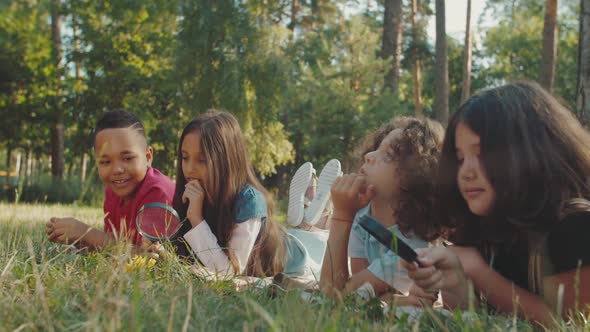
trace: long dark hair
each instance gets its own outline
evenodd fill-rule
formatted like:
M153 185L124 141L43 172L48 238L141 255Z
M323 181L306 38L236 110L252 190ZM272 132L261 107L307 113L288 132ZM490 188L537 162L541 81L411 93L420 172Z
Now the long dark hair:
M267 204L267 217L256 242L247 266L246 274L257 276L271 276L283 270L284 252L281 230L272 217L272 200L267 192L257 179L249 161L243 136L238 122L229 112L210 111L200 115L193 120L184 128L179 141L177 153L177 172L175 193L173 201L173 205L182 219L186 216L188 205L182 202L186 181L182 168L182 144L187 134L194 133L200 135L201 149L207 162L208 178L204 184L206 195L203 207L203 217L209 225L219 244L227 255L236 273L239 273L236 259L232 251L228 249L229 244L235 224L234 203L238 194L246 185L250 185L262 193ZM177 249L181 253L186 252L186 247ZM186 246L181 242L179 246Z
M590 172L590 136L570 112L553 97L536 83L521 81L482 91L466 101L452 117L447 128L436 183L436 207L444 216L441 220L443 226L452 231L451 240L457 244L479 246L513 241L530 230L545 231L561 218L566 206L571 210L569 202L576 198L588 198L590 193L588 179ZM458 164L456 154L455 130L460 123L467 126L480 137L481 159L485 171L496 193L496 198L490 216L478 217L471 213L458 188L457 181Z

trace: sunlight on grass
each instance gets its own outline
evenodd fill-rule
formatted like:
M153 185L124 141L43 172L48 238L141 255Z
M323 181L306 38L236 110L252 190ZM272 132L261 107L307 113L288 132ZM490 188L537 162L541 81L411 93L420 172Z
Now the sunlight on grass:
M294 331L380 330L387 331L407 330L492 331L531 330L531 325L513 319L473 313L464 317L459 312L448 315L431 312L423 315L418 321L406 315L396 319L393 310L385 314L376 300L366 303L352 298L338 304L318 295L311 303L303 299L299 291L284 292L271 289L247 289L239 292L231 281L205 281L196 277L189 267L174 259L157 261L154 265L132 257L127 247L121 245L100 253L77 254L73 249L47 242L43 226L50 216L72 216L101 227L102 210L63 205L20 205L0 204L0 231L3 236L0 242L0 325L3 330L105 330L109 331L146 330L164 331L259 330ZM565 330L589 330L581 326L576 327L563 324Z

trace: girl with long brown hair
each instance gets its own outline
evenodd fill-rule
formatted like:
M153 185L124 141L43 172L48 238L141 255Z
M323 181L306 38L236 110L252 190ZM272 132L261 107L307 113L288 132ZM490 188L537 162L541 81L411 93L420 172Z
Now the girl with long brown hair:
M186 125L181 135L178 147L176 187L173 203L174 208L182 219L186 218L190 221L181 231L182 237L175 243L177 254L197 260L208 270L219 275L273 276L280 272L290 275L304 275L309 258L302 244L284 231L272 218L272 200L269 194L259 182L248 159L245 143L238 121L229 112L210 111L200 115Z

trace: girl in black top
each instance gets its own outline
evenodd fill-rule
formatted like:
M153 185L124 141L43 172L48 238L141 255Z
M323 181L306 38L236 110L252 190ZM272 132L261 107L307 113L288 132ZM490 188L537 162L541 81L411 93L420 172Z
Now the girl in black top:
M557 309L564 315L575 309L582 310L590 303L590 185L590 136L570 112L536 83L518 82L481 92L468 99L453 116L446 131L437 178L436 195L441 218L436 221L448 230L448 238L455 245L445 248L431 248L420 251L421 260L426 267L420 269L415 265L405 264L416 283L424 289L441 290L447 307L465 307L469 298L467 281L472 280L475 289L497 311L511 314L516 309L520 317L543 323L550 323Z

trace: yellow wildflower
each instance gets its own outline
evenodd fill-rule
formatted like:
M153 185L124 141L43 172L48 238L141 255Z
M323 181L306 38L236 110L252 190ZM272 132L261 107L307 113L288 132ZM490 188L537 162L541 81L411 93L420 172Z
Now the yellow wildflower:
M131 258L130 262L126 263L125 268L127 272L136 271L144 268L146 269L150 269L155 265L156 261L156 260L152 258L148 258L145 256L135 255Z

